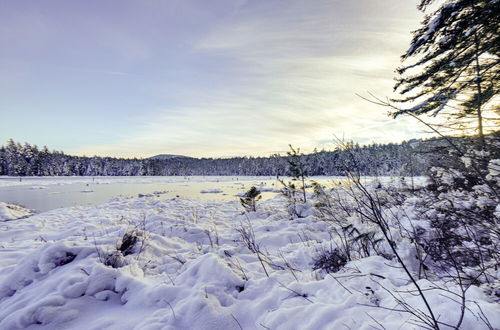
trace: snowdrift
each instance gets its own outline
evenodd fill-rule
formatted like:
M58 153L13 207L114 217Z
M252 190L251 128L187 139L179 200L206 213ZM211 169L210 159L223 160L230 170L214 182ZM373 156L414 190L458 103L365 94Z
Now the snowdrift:
M418 328L411 320L411 316L396 309L395 297L401 295L409 303L423 309L420 298L410 293L414 288L395 261L376 256L349 262L339 271L333 274L313 269L313 261L320 250L331 244L326 224L313 214L301 219L289 220L284 202L279 197L260 203L258 212L243 214L238 202L217 202L181 199L161 200L153 198L115 199L97 207L75 207L56 210L1 224L0 237L0 329L248 329L371 329L383 326L387 329L409 329ZM479 288L470 288L468 295L470 310L476 312L481 309L495 328L500 326L498 305L483 294ZM447 295L429 290L428 296L441 320L452 324L459 315L451 293ZM257 254L245 244L238 229L249 222L252 226L259 248L270 257L264 268ZM462 329L488 329L471 313L466 313ZM133 233L134 240L126 242L125 233ZM422 279L419 284L425 289L431 286Z

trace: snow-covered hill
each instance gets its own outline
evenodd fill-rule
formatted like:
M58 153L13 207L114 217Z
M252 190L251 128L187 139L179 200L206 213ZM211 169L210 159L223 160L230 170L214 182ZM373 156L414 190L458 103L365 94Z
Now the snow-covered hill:
M180 158L193 158L191 157L180 155L164 154L160 154L147 158L150 159L163 160L167 159Z

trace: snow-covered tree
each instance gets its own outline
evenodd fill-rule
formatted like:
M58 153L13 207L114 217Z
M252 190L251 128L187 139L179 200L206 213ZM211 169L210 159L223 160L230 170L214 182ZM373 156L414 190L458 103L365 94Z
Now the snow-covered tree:
M0 146L0 175L23 176L35 175L44 176L85 175L90 176L130 176L141 175L145 176L158 175L227 175L276 176L289 175L297 177L300 182L303 175L344 175L345 170L341 164L345 162L348 157L346 152L341 150L316 152L308 155L301 154L298 150L290 153L286 156L274 155L270 157L241 157L216 159L206 158L201 159L185 157L166 159L128 159L105 157L84 157L67 155L58 151L51 151L46 147L39 148L28 143L22 144L9 140L5 147ZM405 156L409 147L408 143L362 146L350 143L352 153L356 155L358 167L363 175L407 175L411 172L403 165L409 161ZM413 174L421 174L425 172L428 154L415 163ZM434 145L436 141L429 140L430 145Z
M401 58L406 64L396 70L399 75L394 89L403 96L392 101L402 104L402 109L393 113L394 116L407 113L418 115L426 113L436 115L442 112L452 116L460 125L455 124L453 128L459 128L464 121L474 120L473 126L479 135L482 147L484 147L485 119L493 120L494 127L498 127L499 110L496 104L499 85L499 49L500 45L499 26L500 1L494 0L421 0L418 8L427 14L422 23L422 27L415 31L410 47ZM487 119L486 112L490 112Z

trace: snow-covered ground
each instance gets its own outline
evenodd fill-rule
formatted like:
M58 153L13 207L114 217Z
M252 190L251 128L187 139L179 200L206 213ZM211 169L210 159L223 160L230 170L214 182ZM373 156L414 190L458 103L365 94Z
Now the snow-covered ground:
M13 221L0 222L0 329L253 329L383 329L415 329L411 315L396 310L395 296L401 296L409 304L424 311L424 306L404 272L395 262L376 255L351 262L333 275L320 270L313 270L313 260L332 244L327 222L322 221L312 212L305 218L290 220L282 196L258 203L258 212L242 214L243 209L237 201L207 201L178 198L167 199L147 198L117 198L98 206L64 208ZM500 328L500 315L498 305L490 301L479 288L473 287L468 292L470 314L466 313L461 329L488 329L477 317L479 306L494 327ZM459 316L459 309L450 296L438 291L428 290L427 296L440 320L454 325ZM117 253L126 232L138 237L125 257ZM254 233L260 253L254 253L241 237L242 227ZM425 289L431 286L424 279L419 284Z

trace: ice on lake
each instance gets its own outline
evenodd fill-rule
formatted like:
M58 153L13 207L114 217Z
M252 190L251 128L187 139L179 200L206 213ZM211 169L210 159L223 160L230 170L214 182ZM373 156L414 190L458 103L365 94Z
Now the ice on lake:
M196 198L204 200L216 200L225 201L236 200L254 185L262 192L263 199L273 198L279 191L282 185L273 177L213 176L193 176L185 177L179 176L177 177L25 177L21 178L9 177L0 177L0 202L20 205L38 212L42 212L64 207L83 205L97 205L119 196L167 199L172 198ZM320 183L327 183L333 181L340 181L344 179L337 177L313 177L312 179Z

